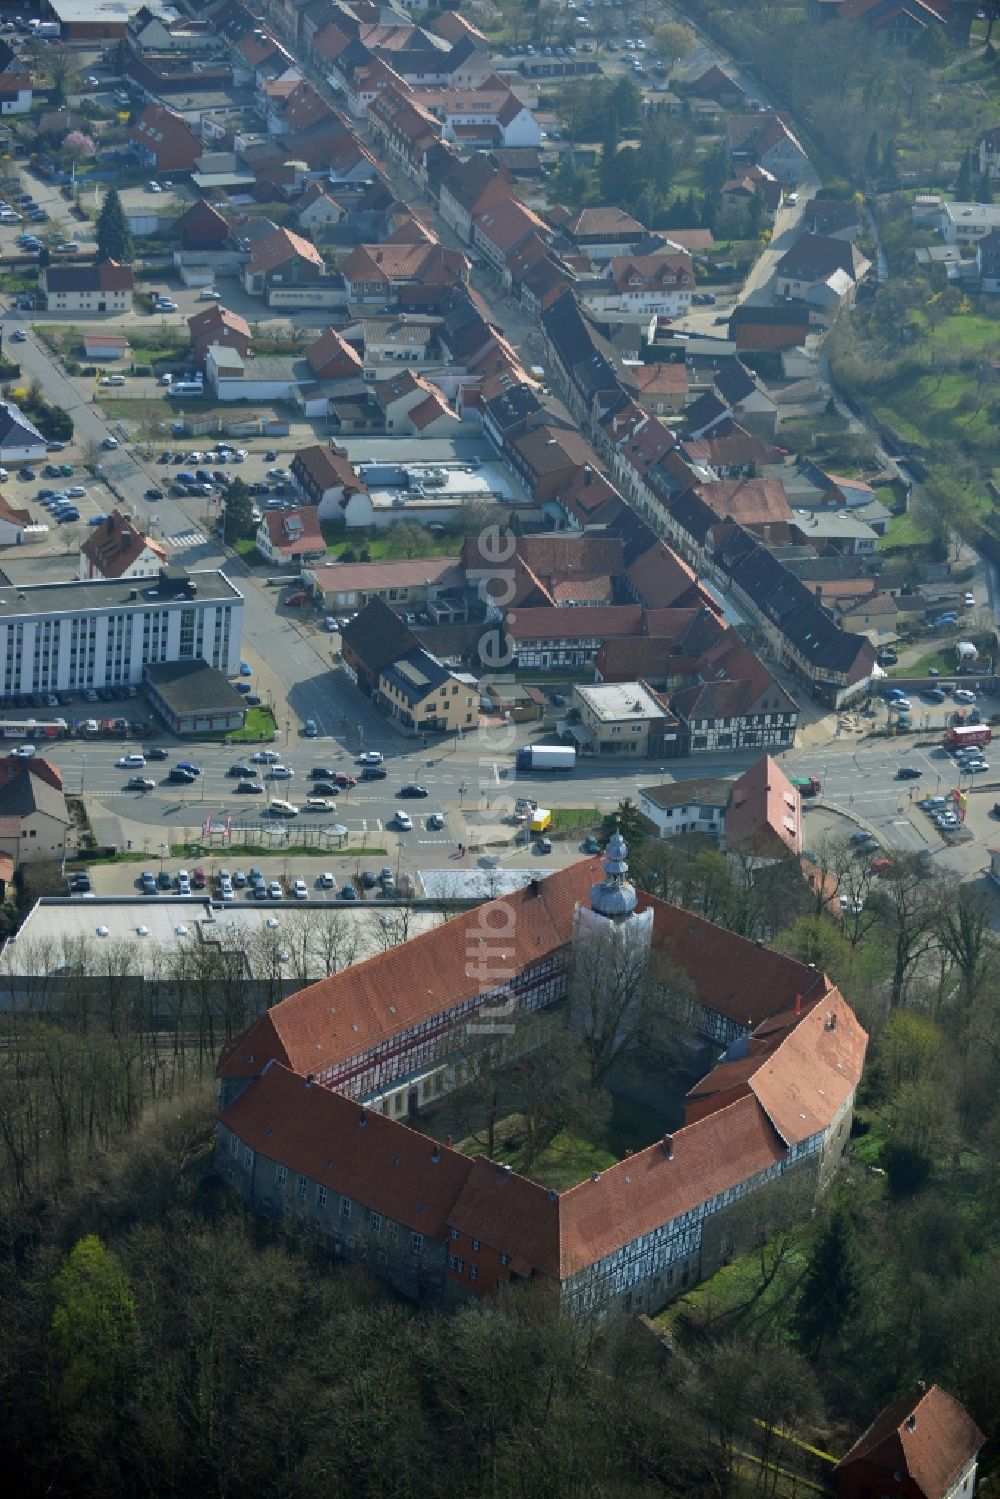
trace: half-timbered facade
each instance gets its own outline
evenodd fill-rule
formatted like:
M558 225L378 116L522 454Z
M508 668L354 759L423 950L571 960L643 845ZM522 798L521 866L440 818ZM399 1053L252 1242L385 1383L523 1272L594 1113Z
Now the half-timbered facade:
M518 1283L537 1281L576 1315L655 1310L727 1261L740 1235L739 1201L792 1169L808 1171L818 1191L835 1168L847 1138L867 1038L848 1006L824 974L636 891L627 881L624 842L615 836L603 862L585 860L322 981L277 1004L225 1048L219 1063L222 1107L216 1156L220 1173L250 1209L320 1242L333 1254L366 1266L407 1296L429 1301L497 1296ZM724 1050L721 1062L689 1092L680 1128L560 1194L482 1157L473 1159L413 1127L423 1107L463 1083L471 1038L503 1027L514 1009L540 1010L565 998L569 955L575 942L602 932L616 946L664 952L690 980L691 994L677 1020Z

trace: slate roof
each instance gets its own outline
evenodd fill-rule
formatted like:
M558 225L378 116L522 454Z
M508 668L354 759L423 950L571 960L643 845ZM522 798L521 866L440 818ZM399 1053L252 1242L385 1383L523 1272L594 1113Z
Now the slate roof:
M36 813L42 814L67 825L69 821L64 793L27 765L22 767L21 773L0 784L0 818L15 818L22 819Z
M355 617L342 633L342 640L365 664L370 671L377 673L395 659L419 644L417 638L402 619L386 604L378 599L372 599Z
M134 284L132 268L109 259L98 264L86 266L68 265L49 265L44 271L46 292L50 293L116 291L132 291Z

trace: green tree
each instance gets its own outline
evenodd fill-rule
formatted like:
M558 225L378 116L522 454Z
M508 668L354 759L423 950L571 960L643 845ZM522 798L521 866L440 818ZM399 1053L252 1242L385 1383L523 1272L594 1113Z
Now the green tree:
M870 135L864 162L866 180L873 181L877 179L881 157L878 134L877 130L873 130Z
M795 1314L796 1331L804 1351L816 1356L828 1339L838 1337L845 1329L859 1307L861 1296L861 1264L853 1223L844 1209L837 1208L821 1231L811 1252Z
M49 1334L59 1368L59 1392L63 1405L71 1411L121 1405L125 1398L136 1333L134 1298L129 1280L116 1256L108 1250L97 1236L90 1235L77 1242L53 1280L54 1305Z
M111 189L103 203L98 217L96 229L97 243L97 259L101 261L112 259L122 264L130 264L134 258L134 243L117 190Z
M956 185L956 199L960 202L968 202L972 200L974 179L972 153L970 148L966 148L963 154Z
M225 497L224 524L224 541L232 547L238 541L250 537L255 529L252 512L253 508L252 498L249 490L243 479L235 478L228 487Z
M614 811L604 818L601 834L606 842L617 829L621 834L632 851L644 841L646 834L638 809L631 797L626 796L618 805Z

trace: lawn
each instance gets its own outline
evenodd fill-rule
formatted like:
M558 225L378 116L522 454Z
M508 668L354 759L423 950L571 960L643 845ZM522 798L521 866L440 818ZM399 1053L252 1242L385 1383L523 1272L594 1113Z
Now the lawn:
M277 724L271 709L264 706L247 708L245 728L231 731L225 736L227 742L238 743L258 742L272 739Z
M244 561L249 567L267 566L266 560L259 551L254 537L238 539L232 548Z
M561 1131L525 1170L522 1165L522 1152L515 1142L519 1129L519 1116L512 1115L498 1126L495 1159L509 1165L540 1185L558 1191L564 1191L584 1180L593 1173L605 1170L620 1161L627 1152L641 1150L662 1136L666 1123L664 1116L657 1111L639 1102L615 1093L612 1097L612 1112L606 1128L600 1138L589 1139L566 1131ZM469 1155L483 1154L484 1146L475 1135L459 1147Z
M890 669L887 676L913 677L927 675L930 670L936 670L943 676L954 675L956 671L956 663L954 653L943 649L939 649L930 652L909 666L900 666Z
M327 554L336 560L357 561L380 561L403 560L416 556L458 556L461 548L461 538L424 531L420 547L415 549L412 538L394 536L394 528L380 532L361 530L347 535L343 526L335 522L321 522Z
M603 815L595 808L552 808L551 834L565 837L582 836L599 830Z
M927 545L930 539L910 512L892 516L888 524L885 535L878 540L877 549L883 551Z

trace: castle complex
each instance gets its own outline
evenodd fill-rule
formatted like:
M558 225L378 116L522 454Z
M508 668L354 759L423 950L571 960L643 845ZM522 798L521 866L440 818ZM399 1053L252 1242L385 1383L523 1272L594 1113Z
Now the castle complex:
M345 1260L364 1263L404 1294L426 1300L498 1295L513 1284L534 1281L551 1288L569 1311L654 1311L683 1289L714 1272L733 1249L733 1208L748 1194L794 1170L810 1174L818 1191L835 1169L847 1140L868 1038L848 1005L824 973L730 933L683 909L635 891L627 878L626 847L616 833L603 860L584 860L302 990L265 1013L225 1048L218 1066L222 1098L217 1149L221 1172L252 1210L319 1239ZM472 1158L419 1132L411 1121L427 1106L465 1083L470 1037L515 1009L537 1011L565 999L574 944L585 941L605 945L609 965L624 951L661 955L687 976L692 997L686 1006L688 1029L718 1047L719 1062L688 1094L682 1127L560 1194L484 1157Z

